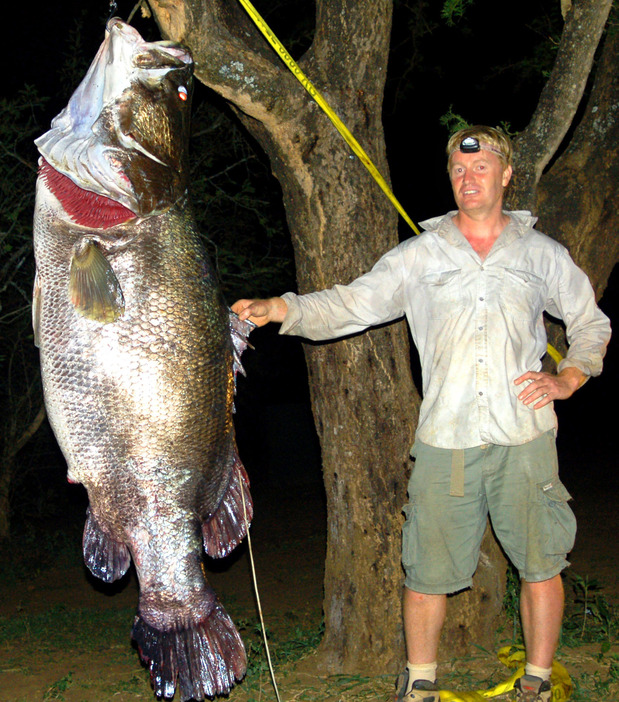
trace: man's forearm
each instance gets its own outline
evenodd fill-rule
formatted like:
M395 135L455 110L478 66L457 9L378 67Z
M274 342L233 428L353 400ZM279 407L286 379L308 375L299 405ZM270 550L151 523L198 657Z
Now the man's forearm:
M589 376L575 366L569 366L562 369L557 375L557 377L566 382L572 389L572 393L581 387L587 380Z

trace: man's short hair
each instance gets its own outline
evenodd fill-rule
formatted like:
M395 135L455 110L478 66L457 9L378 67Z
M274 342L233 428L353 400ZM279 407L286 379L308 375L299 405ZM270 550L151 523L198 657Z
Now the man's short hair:
M512 165L512 157L513 151L510 138L503 131L490 127L482 125L477 125L458 130L450 138L447 145L448 165L448 169L450 167L452 154L459 150L460 152L462 143L466 139L472 139L477 141L482 149L486 146L490 150L498 156L504 168Z

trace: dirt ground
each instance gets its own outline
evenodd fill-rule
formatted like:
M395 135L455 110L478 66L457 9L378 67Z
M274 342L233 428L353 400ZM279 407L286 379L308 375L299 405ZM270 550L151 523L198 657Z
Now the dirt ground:
M119 614L121 634L117 639L95 647L81 644L77 630L74 641L55 642L54 623L40 632L27 628L18 636L0 636L0 702L34 702L52 700L75 702L154 700L146 672L129 642L132 611L137 603L137 588L134 575L123 580L119 586L106 586L87 576L83 567L76 564L66 568L34 569L28 578L0 585L0 629L19 623L20 619L58 612L67 617L76 612L85 618L88 613ZM280 493L262 490L255 495L256 513L252 533L258 583L266 624L275 643L291 638L296 630L318 630L321 619L325 521L324 507L319 487ZM576 498L573 506L579 521L579 538L571 557L572 571L582 578L596 579L603 587L595 592L619 606L619 578L617 564L619 554L618 521L615 499L619 485L616 475L600 480L573 469L564 481ZM300 665L277 662L278 684L282 700L392 700L393 677L367 678L351 676L320 677L313 672L311 652ZM607 651L599 641L560 649L559 659L579 682L572 700L619 700L619 647L614 642ZM237 623L241 622L243 638L252 637L256 613L247 549L243 548L208 578ZM479 652L466 660L442 662L450 689L466 690L494 684L509 675L495 659L494 652ZM262 666L230 694L232 702L276 700L267 670ZM574 455L572 462L578 465L578 456Z

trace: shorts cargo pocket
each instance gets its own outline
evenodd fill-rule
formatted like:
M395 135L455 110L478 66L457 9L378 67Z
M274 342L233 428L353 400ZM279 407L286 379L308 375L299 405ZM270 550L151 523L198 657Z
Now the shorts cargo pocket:
M576 519L568 503L571 497L568 491L557 477L537 484L538 499L540 508L540 518L543 523L542 530L545 536L547 555L565 555L571 551L574 545L576 530Z
M417 564L418 558L417 538L416 534L417 530L416 507L414 498L402 508L406 519L402 532L402 563L406 571Z

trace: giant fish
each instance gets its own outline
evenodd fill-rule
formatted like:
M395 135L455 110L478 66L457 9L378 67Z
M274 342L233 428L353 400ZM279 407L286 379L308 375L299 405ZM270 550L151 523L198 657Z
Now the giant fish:
M224 302L191 215L187 191L187 159L193 61L185 47L169 42L146 42L134 28L114 18L107 25L105 39L87 73L63 111L52 122L50 130L36 140L40 158L34 221L36 272L33 300L35 343L39 346L45 401L50 422L68 465L68 480L85 485L90 499L83 539L84 560L92 573L108 583L123 576L133 560L141 589L132 634L143 660L148 664L155 695L170 699L178 686L181 701L224 694L245 674L246 656L240 636L205 578L202 547L212 557L223 557L243 539L252 512L248 481L236 448L232 414L236 372L249 328L235 319Z

